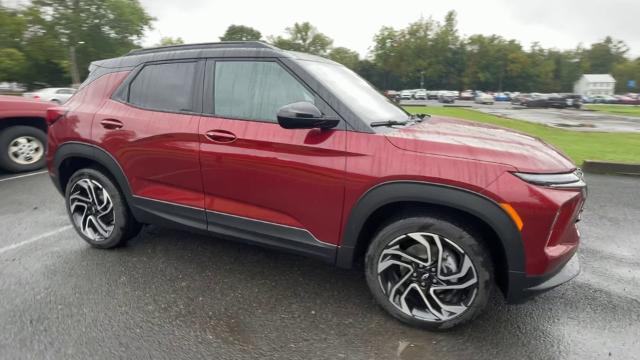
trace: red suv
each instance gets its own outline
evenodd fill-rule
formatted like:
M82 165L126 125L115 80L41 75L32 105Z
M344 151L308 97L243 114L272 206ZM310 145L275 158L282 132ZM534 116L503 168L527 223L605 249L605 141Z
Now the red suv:
M68 214L79 235L93 247L110 248L120 245L137 234L142 224L172 225L308 255L345 268L364 262L367 283L375 298L388 313L404 322L434 330L453 327L479 315L495 287L500 289L509 302L520 302L531 295L554 287L578 275L579 267L576 252L580 236L576 226L587 193L581 172L560 152L532 136L456 119L409 115L347 68L324 58L281 50L260 42L230 42L136 50L123 57L93 63L89 77L67 105L48 110L48 169L55 185L65 197Z

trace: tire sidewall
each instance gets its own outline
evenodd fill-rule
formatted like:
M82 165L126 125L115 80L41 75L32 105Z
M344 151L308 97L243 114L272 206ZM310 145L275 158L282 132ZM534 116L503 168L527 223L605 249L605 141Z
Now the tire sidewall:
M422 216L402 219L392 223L382 228L373 239L366 254L365 261L365 274L368 285L377 303L393 316L403 322L413 326L433 330L445 330L467 322L478 316L486 306L492 294L494 285L493 274L493 268L489 254L483 247L479 240L475 238L464 228L446 220L428 216ZM377 274L377 264L381 253L388 243L401 236L413 232L423 232L436 234L450 240L462 249L469 257L475 268L478 279L478 290L471 306L462 314L452 319L442 322L431 322L417 319L405 314L394 306L388 299L381 288Z
M96 169L90 168L79 170L73 174L71 178L68 182L65 191L65 204L68 216L76 232L88 243L92 246L99 248L112 248L123 244L127 239L129 223L131 220L125 203L120 190L116 187L111 179ZM114 229L106 240L96 241L83 234L74 221L71 213L69 200L73 186L81 179L88 179L96 181L106 190L113 204L114 216Z
M20 126L12 126L0 131L0 167L12 172L23 172L36 170L45 166L46 158L47 136L45 132L35 127L18 125ZM31 136L39 140L44 147L42 157L35 163L25 165L16 163L8 154L8 148L12 140L22 136Z

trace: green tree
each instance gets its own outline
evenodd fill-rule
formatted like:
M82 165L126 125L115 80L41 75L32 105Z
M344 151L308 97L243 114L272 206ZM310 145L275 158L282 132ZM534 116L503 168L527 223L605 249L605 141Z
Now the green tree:
M227 29L224 35L220 37L220 41L257 41L261 40L262 36L260 32L254 28L242 25L230 25Z
M358 53L354 51L344 47L336 47L331 50L328 54L328 58L332 60L342 64L347 67L353 70L357 69L360 60Z
M628 61L621 63L616 64L613 69L612 73L613 77L617 80L616 85L616 91L619 93L625 93L630 91L637 92L640 84L640 58L638 58L633 61ZM628 89L627 85L630 80L636 81L636 88L632 89Z
M12 48L2 48L0 51L0 81L19 81L22 79L22 75L27 64L25 56L19 50Z
M589 73L611 73L615 65L626 61L625 56L629 49L624 42L610 38L608 35L602 42L593 44L591 45L590 49L585 51L584 55L589 65Z
M276 37L270 37L269 40L275 46L285 50L290 50L303 52L317 55L326 56L328 53L333 43L332 39L318 31L319 30L308 22L296 23L291 27L286 28L287 37L278 36Z
M174 38L170 37L162 37L160 41L157 45L158 46L166 46L179 45L184 44L184 40L182 38L178 37Z
M138 46L137 44L154 19L148 15L137 0L33 0L26 11L29 15L27 34L32 34L27 41L43 45L41 40L47 38L51 40L51 45L64 50L50 53L53 62L67 65L72 77L83 78L87 75L89 62L99 59L119 56ZM73 74L76 68L79 74Z

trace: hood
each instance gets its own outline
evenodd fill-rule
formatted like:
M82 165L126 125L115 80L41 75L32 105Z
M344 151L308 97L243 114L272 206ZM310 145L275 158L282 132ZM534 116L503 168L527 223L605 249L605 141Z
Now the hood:
M575 166L570 159L551 146L539 139L519 132L500 127L468 121L442 117L431 117L416 125L394 130L384 135L394 146L406 150L443 156L463 158L498 163L515 167L517 171L539 173L553 173L568 172L574 170Z

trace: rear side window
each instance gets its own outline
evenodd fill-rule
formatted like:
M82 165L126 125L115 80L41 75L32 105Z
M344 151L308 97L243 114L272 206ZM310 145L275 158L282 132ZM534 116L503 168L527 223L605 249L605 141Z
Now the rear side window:
M214 108L215 114L222 117L277 122L277 111L284 105L302 101L314 103L314 95L303 86L300 82L277 63L266 61L217 61L215 67Z
M180 62L178 63L168 63L147 65L142 69L131 83L129 91L129 103L144 108L165 111L176 112L193 111L193 100L194 80L197 62Z

